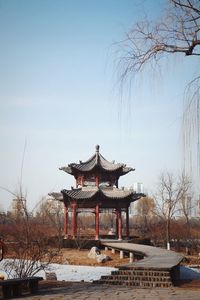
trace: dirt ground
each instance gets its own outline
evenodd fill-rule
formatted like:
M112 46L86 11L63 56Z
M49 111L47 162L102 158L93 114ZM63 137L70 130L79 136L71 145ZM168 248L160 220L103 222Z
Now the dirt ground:
M184 255L183 253L184 259L182 263L184 265L200 265L200 257L199 255L193 256L192 255L188 256L184 256Z
M101 254L103 254L108 255L111 259L110 261L103 263L99 263L94 259L92 259L88 258L88 256L89 250L81 250L75 249L63 248L57 256L55 257L54 262L57 263L74 265L78 265L99 266L106 266L113 267L129 263L129 258L128 256L123 258L124 259L120 259L119 255L119 251L114 254L109 250L108 251L102 250L101 249ZM185 256L184 261L183 259L182 265L200 265L200 257L198 256Z
M62 249L58 255L54 259L55 263L75 265L98 266L103 266L116 267L129 262L129 257L126 257L121 260L117 251L114 255L110 250L108 251L102 250L101 253L110 256L112 260L104 263L97 263L95 259L89 259L88 256L89 250L67 249ZM69 286L73 283L64 281L60 282L61 281L54 281L44 280L39 283L39 288L42 289L56 288ZM194 290L200 290L200 280L194 280L190 281L183 281L177 282L178 289L179 288ZM200 265L199 257L195 256L187 256L184 260L182 264L185 265Z
M55 259L55 262L58 263L74 265L100 266L104 266L115 267L119 266L123 264L127 264L129 261L129 257L126 257L122 259L120 259L119 254L117 251L114 255L110 250L108 251L102 250L101 253L110 256L112 260L104 263L97 263L95 259L89 259L88 256L89 250L67 249L62 249ZM179 288L195 290L200 290L200 280L190 280L186 281L180 281L176 283ZM67 282L51 281L44 281L39 283L41 288L46 288L47 285L50 288L60 287L69 285L69 283ZM186 256L182 264L183 265L199 265L199 257L195 256Z
M67 249L62 249L60 253L55 257L54 262L58 263L74 265L78 265L97 266L106 266L113 267L128 263L130 258L126 257L120 260L119 253L114 254L110 251L101 250L101 254L103 254L108 255L111 259L111 260L104 263L99 263L94 259L92 259L88 258L88 256L89 250L68 249Z

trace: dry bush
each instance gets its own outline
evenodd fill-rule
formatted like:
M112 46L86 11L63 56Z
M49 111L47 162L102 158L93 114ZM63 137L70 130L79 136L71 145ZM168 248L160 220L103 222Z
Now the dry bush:
M9 259L4 262L4 267L5 271L9 277L18 277L22 278L31 276L35 275L38 271L46 269L53 259L58 253L58 249L54 249L49 246L49 239L51 232L47 226L46 227L36 223L34 219L28 214L17 219L13 218L9 221L13 224L9 225L1 225L3 229L4 239L6 243L7 247L7 251L6 255Z

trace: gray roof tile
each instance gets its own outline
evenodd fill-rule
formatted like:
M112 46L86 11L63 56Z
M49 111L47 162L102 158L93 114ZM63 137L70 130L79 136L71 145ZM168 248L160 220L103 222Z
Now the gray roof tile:
M70 190L62 190L61 193L65 195L69 198L74 199L90 199L96 195L97 194L97 190L87 190L77 189L74 189Z
M72 163L67 166L61 167L60 170L62 170L70 174L89 172L90 172L96 169L99 170L106 172L119 172L120 176L124 175L131 171L134 171L135 169L126 166L125 164L119 163L110 162L103 157L99 152L99 147L97 144L96 149L96 153L90 158L86 161L84 162L80 161L80 163Z
M124 190L116 188L107 188L103 187L105 188L84 188L68 190L62 190L61 193L66 197L70 199L77 199L75 200L82 199L90 199L94 198L98 195L99 199L103 198L112 199L119 199L123 200L124 199L128 199L132 201L134 201L146 195L142 194L138 194L128 190Z

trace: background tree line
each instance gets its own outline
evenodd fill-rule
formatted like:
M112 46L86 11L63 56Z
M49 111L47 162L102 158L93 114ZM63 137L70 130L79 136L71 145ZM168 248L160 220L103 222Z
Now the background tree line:
M130 216L130 235L133 237L148 238L154 246L170 247L184 250L190 248L194 251L199 251L200 237L200 229L199 218L192 217L192 210L194 210L195 202L192 191L192 183L189 177L181 173L178 177L167 171L162 173L158 179L157 187L151 197L147 196L135 202L135 208L134 215ZM56 248L57 254L62 247L64 215L63 208L63 203L49 197L42 199L36 207L34 212L30 213L27 208L25 199L19 194L16 199L18 204L13 211L6 213L1 213L0 224L1 239L9 244L9 248L14 256L19 257L25 255L24 248L27 248L27 257L31 257L31 252L34 256L36 251L40 258L40 256L49 254L49 260L53 258ZM79 212L78 219L78 236L82 236L92 238L94 234L95 218L92 212L84 214ZM115 228L115 214L110 209L105 212L100 214L100 235L107 235L111 228ZM69 213L69 228L71 221L71 217ZM125 219L122 214L123 221L125 230Z

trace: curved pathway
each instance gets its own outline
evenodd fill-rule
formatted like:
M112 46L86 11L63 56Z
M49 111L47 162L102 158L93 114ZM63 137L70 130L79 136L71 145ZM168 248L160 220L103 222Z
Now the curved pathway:
M173 251L167 250L161 248L150 246L135 244L124 242L118 242L114 243L110 242L101 242L102 245L109 248L120 250L127 252L142 254L144 258L136 262L131 263L126 265L126 266L130 268L133 267L149 269L171 269L174 267L179 265L183 258L184 257L180 254Z
M143 259L118 267L118 271L111 272L111 275L106 276L102 276L100 280L94 282L101 284L124 285L142 288L149 288L160 287L164 288L173 286L177 279L179 279L180 274L180 270L179 265L183 258L183 256L175 252L155 247L143 245L134 244L125 242L101 242L102 245L109 248L131 253L139 255L143 257Z

